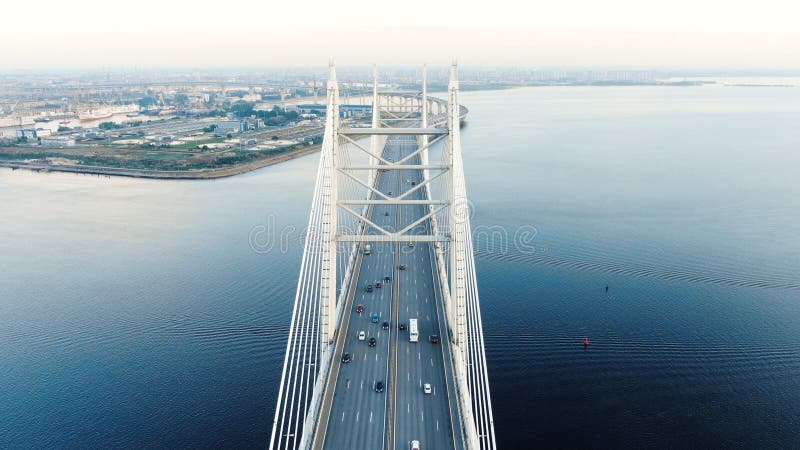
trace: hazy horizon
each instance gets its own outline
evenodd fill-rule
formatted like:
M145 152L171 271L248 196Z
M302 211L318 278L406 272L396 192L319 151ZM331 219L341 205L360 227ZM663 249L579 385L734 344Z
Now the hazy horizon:
M601 4L585 1L529 6L506 0L493 1L491 8L476 8L456 2L430 3L419 0L406 1L393 7L362 0L270 4L253 2L232 4L194 5L190 8L149 0L144 0L125 8L108 9L108 3L95 0L60 2L44 0L32 16L29 5L16 2L5 6L0 36L1 70L34 70L112 67L162 68L283 67L312 67L334 58L339 66L447 64L454 56L466 66L529 67L602 67L658 70L767 71L800 71L800 34L795 23L800 9L790 1L776 0L731 4L716 0L700 3L684 0L655 5L628 0L615 0Z

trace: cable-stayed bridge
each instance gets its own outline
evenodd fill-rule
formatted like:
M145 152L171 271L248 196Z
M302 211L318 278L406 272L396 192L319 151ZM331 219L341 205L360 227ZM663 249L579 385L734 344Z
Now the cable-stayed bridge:
M335 67L331 64L327 90L326 123L271 437L269 449L413 449L496 449L475 265L461 150L460 124L467 112L459 103L457 67L453 64L446 100L428 97L425 70L420 91L381 90L376 69L373 86L373 116L369 127L346 126L339 114L340 99Z

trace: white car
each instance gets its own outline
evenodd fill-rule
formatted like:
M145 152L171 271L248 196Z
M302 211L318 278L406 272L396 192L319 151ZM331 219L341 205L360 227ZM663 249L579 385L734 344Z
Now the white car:
M421 450L420 443L418 440L412 440L411 443L411 450Z
M364 341L366 337L365 332L365 331L361 330L363 331L359 331L358 335L358 339L361 341Z
M432 387L430 383L425 383L423 386L423 390L425 394L431 394L432 392Z

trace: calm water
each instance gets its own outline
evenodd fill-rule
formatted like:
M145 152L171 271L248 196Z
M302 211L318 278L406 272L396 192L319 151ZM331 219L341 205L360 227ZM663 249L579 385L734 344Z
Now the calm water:
M475 206L474 228L484 232L476 244L496 424L500 448L561 447L799 447L800 439L800 89L725 87L679 88L618 88L564 87L461 94L471 112L464 136L468 189ZM306 224L317 155L233 178L191 183L0 171L0 447L112 448L117 447L263 448L268 440L300 255L297 230ZM250 237L265 226L286 231L286 250L254 251ZM532 240L520 244L516 231L536 232ZM580 345L585 336L592 340L587 351Z

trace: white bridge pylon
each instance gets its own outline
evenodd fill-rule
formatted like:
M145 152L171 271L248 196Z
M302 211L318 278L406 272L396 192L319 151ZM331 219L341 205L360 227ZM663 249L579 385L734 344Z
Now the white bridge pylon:
M317 434L327 432L319 423L327 392L335 386L336 370L331 373L339 327L347 302L359 249L367 242L433 242L432 249L438 268L451 351L450 355L456 386L450 387L457 398L461 428L461 441L468 450L490 450L496 447L471 230L461 151L460 122L465 110L459 103L459 87L456 64L452 67L446 100L429 97L427 93L427 77L424 69L421 89L417 91L383 91L379 89L377 69L374 74L372 119L369 127L350 127L340 116L340 99L335 67L331 63L327 91L326 123L286 349L269 449L311 449ZM427 206L427 214L401 230L381 227L369 218L376 205L421 205ZM420 170L423 180L401 192L388 194L377 190L375 183L378 171ZM395 162L384 157L384 148L390 136L416 136L416 150ZM411 200L410 194L423 190L423 200ZM432 152L441 154L437 164L429 161Z

